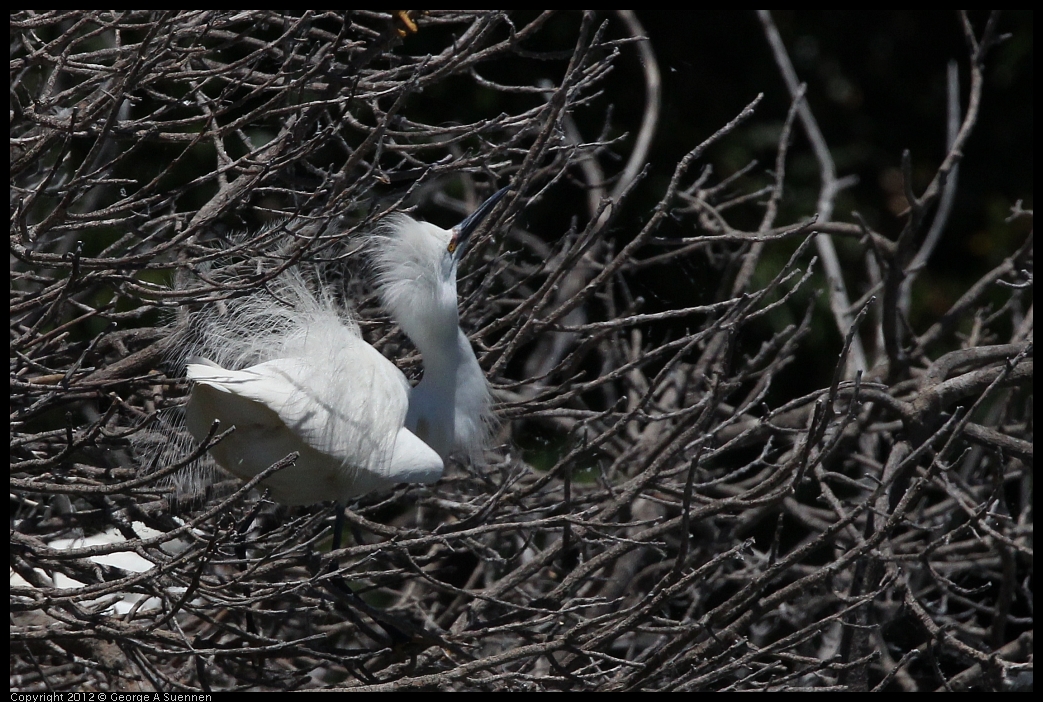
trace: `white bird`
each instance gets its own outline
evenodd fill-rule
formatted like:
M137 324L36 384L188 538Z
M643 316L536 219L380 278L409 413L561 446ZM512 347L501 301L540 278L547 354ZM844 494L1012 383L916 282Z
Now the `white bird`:
M487 441L491 402L488 385L465 333L459 327L456 276L458 263L469 237L507 191L499 190L461 223L449 230L400 214L389 217L374 238L374 258L381 298L388 311L421 353L424 367L422 380L412 389L401 371L362 338L356 323L325 291L313 291L299 273L284 274L273 282L271 292L228 301L228 314L203 316L204 351L213 358L190 358L186 377L194 383L185 412L186 428L197 441L204 441L217 419L221 430L235 426L233 432L209 450L220 467L246 481L294 451L300 453L295 463L265 480L273 500L290 506L344 500L401 483L433 483L441 477L445 459L456 450L475 455Z

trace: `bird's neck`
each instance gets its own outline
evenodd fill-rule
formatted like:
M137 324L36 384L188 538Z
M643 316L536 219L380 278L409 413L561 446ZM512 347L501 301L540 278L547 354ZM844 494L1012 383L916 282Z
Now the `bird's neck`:
M423 357L424 371L420 383L411 391L406 426L444 458L455 450L473 452L479 448L484 430L482 424L489 405L489 393L486 381L470 343L463 331L456 327L456 334L414 340Z

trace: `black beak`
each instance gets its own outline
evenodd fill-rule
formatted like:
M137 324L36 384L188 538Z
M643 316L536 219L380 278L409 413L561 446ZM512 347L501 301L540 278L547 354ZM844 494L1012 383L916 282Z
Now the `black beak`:
M499 190L490 197L465 219L453 228L455 245L454 255L459 259L469 238L495 206L509 190L510 185Z

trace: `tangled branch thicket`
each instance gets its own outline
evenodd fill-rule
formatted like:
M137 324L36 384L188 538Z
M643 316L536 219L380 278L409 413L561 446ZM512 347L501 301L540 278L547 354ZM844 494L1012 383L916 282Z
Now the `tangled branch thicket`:
M897 239L831 216L842 186L769 15L760 20L793 99L770 172L749 168L721 181L700 164L709 146L735 137L755 115L757 100L684 158L636 231L617 217L640 180L659 115L658 69L633 15L572 15L570 47L544 36L561 15L451 12L82 11L13 13L11 62L11 688L21 690L453 689L492 690L917 689L1015 686L1031 664L1032 236L921 331L908 327L908 285L946 224L945 196L978 116L996 23L966 28L971 90L954 120L949 152L923 193L907 184L908 214ZM187 390L182 370L165 363L186 336L191 313L260 288L284 269L320 263L339 277L369 340L415 379L420 360L378 307L358 245L384 216L410 206L450 222L508 182L512 191L462 265L460 318L494 387L500 426L495 447L477 465L450 464L441 482L367 496L348 508L349 546L329 553L330 510L278 507L252 489L176 491L171 484L202 451L146 452L140 439L164 435ZM575 116L611 96L612 67L638 54L645 73L645 123L619 139L610 122L593 141ZM813 326L828 319L843 342L831 383L797 396L774 383L797 360ZM814 217L782 222L788 144L796 132L810 138L823 186ZM697 263L715 296L649 311L632 291L635 276L663 276ZM569 231L525 231L525 207L535 212L556 190L580 186L587 193ZM860 248L871 287L854 295L832 248L842 238ZM763 333L774 311L795 308L799 322ZM830 311L813 314L815 288Z

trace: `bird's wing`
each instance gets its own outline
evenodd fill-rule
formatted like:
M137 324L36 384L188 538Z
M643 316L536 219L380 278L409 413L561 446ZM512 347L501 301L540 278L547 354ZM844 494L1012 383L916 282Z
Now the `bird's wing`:
M205 436L214 417L225 426L276 431L284 427L307 447L340 463L380 475L388 472L397 435L403 424L408 404L408 383L398 369L368 344L361 344L347 359L343 353L321 365L313 358L280 358L238 371L227 370L211 363L190 363L187 368L188 378L225 396L201 395L195 411L186 410L189 431L198 439ZM205 412L197 407L206 399ZM269 464L282 456L268 457Z

